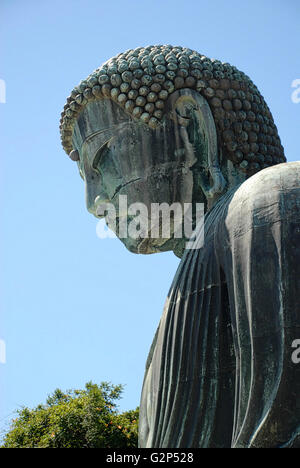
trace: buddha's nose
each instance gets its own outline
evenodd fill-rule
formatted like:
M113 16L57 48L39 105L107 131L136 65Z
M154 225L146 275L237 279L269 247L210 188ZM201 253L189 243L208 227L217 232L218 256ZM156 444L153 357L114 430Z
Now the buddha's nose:
M97 211L97 207L98 209L99 205L104 204L109 202L108 197L106 193L100 185L99 183L96 183L92 181L86 183L86 202L87 210L92 214L97 217L99 217L99 213Z

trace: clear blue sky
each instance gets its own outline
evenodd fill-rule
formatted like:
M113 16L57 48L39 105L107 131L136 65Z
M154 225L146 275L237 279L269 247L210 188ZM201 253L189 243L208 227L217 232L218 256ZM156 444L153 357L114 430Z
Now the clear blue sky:
M161 314L166 296L179 261L172 253L148 256L131 255L118 240L100 240L96 235L96 220L85 209L83 184L74 165L61 149L58 127L61 110L71 89L103 62L120 52L143 45L168 43L192 48L210 57L230 62L250 76L263 94L271 109L289 160L299 160L300 105L292 102L292 81L300 77L299 33L300 29L300 0L203 1L199 0L155 0L151 2L140 0L105 2L98 0L0 0L0 78L6 82L6 104L0 103L1 193L1 295L0 338L5 340L7 348L7 364L0 364L0 431L5 427L15 409L44 402L48 394L56 388L81 388L89 379L97 383L105 380L126 385L120 409L130 409L138 406L146 357Z

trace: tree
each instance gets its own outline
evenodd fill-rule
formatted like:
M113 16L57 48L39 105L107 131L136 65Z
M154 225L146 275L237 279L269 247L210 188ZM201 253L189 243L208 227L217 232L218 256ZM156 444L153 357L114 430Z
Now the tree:
M48 398L45 405L39 405L33 409L23 408L17 412L18 417L12 421L10 430L5 436L2 448L116 448L137 447L138 409L119 413L117 409L116 400L120 399L123 389L122 385L114 386L105 381L98 385L88 382L83 390L76 390L64 392L58 389Z

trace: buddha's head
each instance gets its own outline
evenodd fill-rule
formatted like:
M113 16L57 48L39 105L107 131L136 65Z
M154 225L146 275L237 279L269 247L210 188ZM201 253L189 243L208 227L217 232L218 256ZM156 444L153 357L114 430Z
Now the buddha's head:
M167 236L165 231L158 236L151 236L150 227L162 220L153 218L153 204L165 204L170 207L182 207L181 211L171 210L175 218L183 216L185 205L203 204L206 212L212 209L216 202L229 190L265 167L285 162L284 152L270 111L259 91L247 76L228 64L208 58L190 49L168 46L150 46L128 51L109 60L76 87L68 98L61 119L61 132L63 147L72 160L76 161L81 175L85 182L87 209L96 216L102 217L106 214L108 221L130 251L140 253L151 253L170 250L181 256L185 240L176 234L175 220ZM139 221L140 236L120 235L120 227L125 219L127 224L133 222L133 212L127 209L133 206L140 212ZM102 209L109 204L114 207L117 221L114 225L109 222L109 215ZM119 200L126 195L126 211Z

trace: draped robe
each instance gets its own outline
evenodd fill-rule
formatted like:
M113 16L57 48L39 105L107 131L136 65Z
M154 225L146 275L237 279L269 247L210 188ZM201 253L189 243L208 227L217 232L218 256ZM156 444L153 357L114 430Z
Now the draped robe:
M271 167L260 172L223 196L205 217L203 246L193 250L186 250L173 280L161 320L148 357L140 405L139 447L228 448L259 448L300 447L300 367L292 359L292 343L300 337L300 161Z

